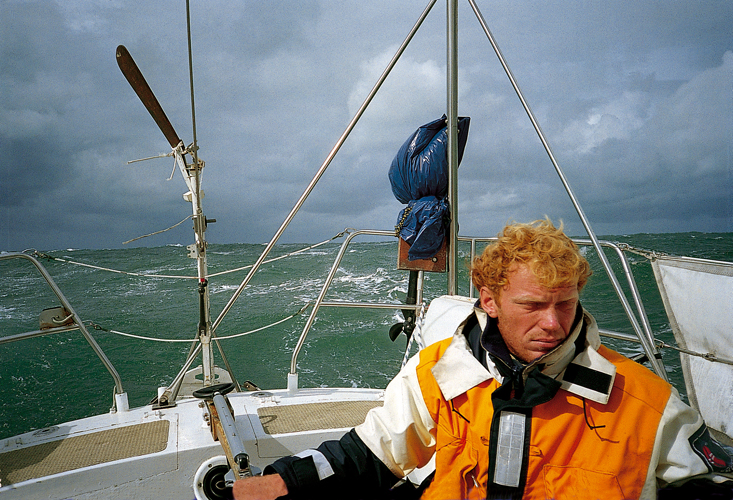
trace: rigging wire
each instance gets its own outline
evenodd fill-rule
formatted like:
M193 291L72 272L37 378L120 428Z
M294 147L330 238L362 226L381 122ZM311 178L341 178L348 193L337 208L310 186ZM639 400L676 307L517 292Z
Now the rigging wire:
M144 238L163 233L175 228L180 225L187 220L192 218L194 216L190 215L179 222L168 228L151 233L134 238L126 241L122 243L124 245Z
M729 360L724 358L720 358L712 353L701 353L676 346L657 339L657 346L663 348L668 348L679 352L685 354L692 356L699 357L712 362L717 362L733 366L733 360Z
M134 339L170 343L191 343L192 339L166 339L150 337L127 333L105 328L93 322L89 321L85 324L95 330L110 333ZM273 327L283 323L303 313L309 307L314 303L311 301L306 304L296 312L275 322L249 331L221 337L217 335L216 340L226 340L241 337L262 331Z
M80 262L53 256L49 254L35 250L26 250L26 252L30 251L36 258L42 259L46 259L59 262L93 269L136 277L153 278L182 279L200 279L196 276L167 275L161 274L152 274L138 273L109 268ZM345 230L324 241L267 260L262 263L270 263L288 258L308 251L317 248L343 236L351 231L351 228L346 228ZM253 265L248 265L240 267L206 275L207 279L248 269ZM179 224L192 217L190 216L179 223Z

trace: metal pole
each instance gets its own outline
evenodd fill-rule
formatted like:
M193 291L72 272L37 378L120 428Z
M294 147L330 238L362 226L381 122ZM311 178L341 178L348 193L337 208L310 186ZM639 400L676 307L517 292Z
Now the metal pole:
M223 436L219 435L217 436L221 442L226 454L231 466L237 469L236 476L241 477L251 477L252 475L249 456L239 434L235 423L235 419L231 411L226 397L217 391L211 400L215 407L219 422L218 428L223 432Z
M448 147L448 169L449 173L448 186L448 199L451 215L448 238L448 282L447 293L454 296L457 292L458 197L457 173L458 165L458 46L458 7L457 0L448 0L447 5L447 125Z
M61 290L48 272L38 260L30 255L22 253L9 253L0 256L0 260L12 259L16 258L25 259L31 262L42 276L62 305L72 315L74 322L74 328L78 328L114 380L115 384L115 394L121 395L125 394L120 376L101 348L89 332L81 319L75 311ZM25 334L29 338L39 332L32 332L32 334ZM54 329L54 333L63 330L58 330Z
M641 331L637 318L630 313L631 309L629 304L605 254L585 214L556 159L529 105L526 101L491 32L477 5L474 0L468 0L474 12L508 77L552 163L590 239L625 310L635 330ZM656 350L652 344L651 350L655 352L648 352L649 361L656 373L665 380L668 380L665 369L660 360L655 357Z
M363 103L309 184L304 192L264 250L247 275L212 325L212 329L214 332L251 279L309 196L319 180L324 173L378 91L427 16L437 0L431 0L396 53Z

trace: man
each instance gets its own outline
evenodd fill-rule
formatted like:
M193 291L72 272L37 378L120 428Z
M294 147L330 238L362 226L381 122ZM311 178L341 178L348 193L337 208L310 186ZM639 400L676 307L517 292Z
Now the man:
M733 472L732 453L711 438L699 414L681 401L673 388L646 368L601 345L595 319L579 305L579 294L592 271L573 242L548 220L508 226L472 265L472 279L481 296L476 305L454 320L453 336L429 345L410 361L386 389L384 406L371 411L365 422L338 441L325 442L317 449L278 460L265 471L271 475L234 483L235 499L275 498L287 494L295 498L321 498L329 494L343 498L385 498L402 494L398 481L416 468L424 466L435 454L435 474L420 498L429 499L525 498L530 499L602 498L607 499L656 498L659 487L694 476Z

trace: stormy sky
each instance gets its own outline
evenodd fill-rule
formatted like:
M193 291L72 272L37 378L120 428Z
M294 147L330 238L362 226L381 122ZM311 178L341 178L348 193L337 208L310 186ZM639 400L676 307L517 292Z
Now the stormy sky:
M556 1L478 0L478 4L596 232L601 235L647 232L733 232L733 1ZM171 226L191 214L181 195L186 189L179 173L167 181L174 166L171 157L129 164L131 160L168 153L168 144L116 66L115 47L124 43L136 61L182 139L192 142L185 1L60 0L0 1L0 250L121 247L124 241ZM428 0L290 0L191 0L197 136L204 169L205 215L218 221L206 233L212 243L268 242L324 160L426 5ZM459 173L459 220L461 235L494 235L509 220L563 219L571 234L585 235L559 180L467 2L460 1L459 115L472 117L468 141ZM392 195L387 173L392 157L414 129L446 113L445 2L440 1L284 236L283 241L306 242L323 240L346 227L392 229L402 206ZM191 244L190 221L173 230L128 245Z

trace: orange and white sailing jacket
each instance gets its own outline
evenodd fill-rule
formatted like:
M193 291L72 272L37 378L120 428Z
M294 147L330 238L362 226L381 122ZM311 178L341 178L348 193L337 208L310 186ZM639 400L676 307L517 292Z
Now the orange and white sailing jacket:
M642 366L601 345L595 319L583 310L583 319L561 346L529 365L524 371L525 383L534 392L523 402L497 400L496 395L504 380L496 365L488 358L486 368L474 356L462 331L468 319L475 315L483 328L488 320L485 312L464 299L445 297L432 302L430 313L454 334L431 344L410 360L385 391L385 406L373 410L355 431L375 455L399 478L427 464L435 454L435 477L422 499L482 499L494 496L533 499L617 499L656 498L658 485L712 472L693 444L705 427L699 413L682 402L674 388ZM586 340L578 353L574 343L583 332Z

